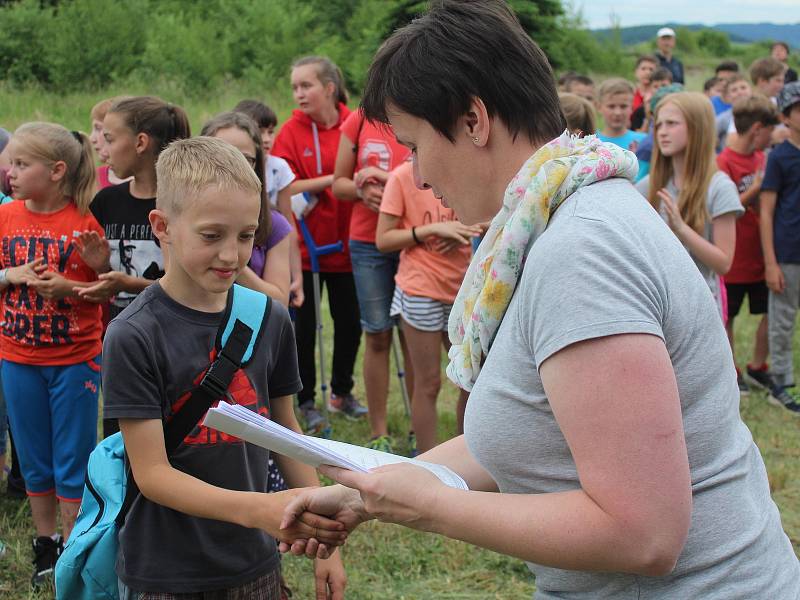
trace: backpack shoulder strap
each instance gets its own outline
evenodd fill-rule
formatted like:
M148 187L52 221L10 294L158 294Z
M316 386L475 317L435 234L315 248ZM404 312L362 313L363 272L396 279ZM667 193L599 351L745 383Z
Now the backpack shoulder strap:
M202 380L185 403L164 426L165 447L168 455L175 451L185 438L194 428L213 403L225 395L237 371L250 361L263 333L272 308L272 298L234 283L228 294L227 305L216 338L217 355ZM121 526L133 501L138 494L138 488L128 472L126 496L117 518L117 523Z
M251 358L256 346L260 341L271 307L271 298L260 292L239 285L234 283L229 293L224 316L216 340L216 346L218 350L223 349L233 333L237 320L249 327L253 333L241 359L241 366L247 365Z
M199 385L193 391L189 399L164 427L166 449L168 454L174 451L197 424L213 403L225 395L237 371L249 362L262 335L272 306L272 299L259 292L235 284L229 292L226 310L217 333L216 344L218 353Z

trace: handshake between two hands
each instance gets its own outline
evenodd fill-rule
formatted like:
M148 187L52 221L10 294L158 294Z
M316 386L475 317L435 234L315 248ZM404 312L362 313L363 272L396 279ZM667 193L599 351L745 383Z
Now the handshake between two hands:
M432 523L426 513L439 503L439 497L447 488L437 477L425 469L408 463L401 463L382 466L365 474L330 466L321 466L318 471L343 485L303 489L286 505L280 527L279 550L284 553L289 552L294 555L325 559L339 546L344 544L349 534L360 524L371 519L400 524L417 529L430 530Z

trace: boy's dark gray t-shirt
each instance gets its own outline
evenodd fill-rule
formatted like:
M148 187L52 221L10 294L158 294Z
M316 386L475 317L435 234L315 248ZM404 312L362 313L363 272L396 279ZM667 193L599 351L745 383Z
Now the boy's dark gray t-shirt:
M222 313L201 313L177 303L156 283L147 288L109 325L104 342L103 389L105 418L161 419L170 415L177 402L183 402L210 364ZM273 538L261 530L245 528L231 523L193 517L137 497L119 534L120 546L117 562L118 577L132 590L183 593L224 589L240 586L278 567L279 559ZM216 486L228 489L267 492L268 451L198 425L171 457L172 466ZM301 389L293 330L286 309L275 302L252 360L235 378L228 391L235 401L263 415L269 415L269 399L293 394Z

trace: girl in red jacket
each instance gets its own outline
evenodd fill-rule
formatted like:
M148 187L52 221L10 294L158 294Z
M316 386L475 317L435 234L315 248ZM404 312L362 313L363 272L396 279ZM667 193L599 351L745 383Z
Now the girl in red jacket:
M297 179L290 185L292 194L306 193L312 198L304 218L316 245L323 245L348 240L352 203L339 201L332 193L333 175L340 138L339 128L350 112L346 106L347 96L341 72L334 63L325 57L311 56L297 60L290 71L293 96L299 108L284 125L274 141L273 154L287 160ZM366 415L366 410L352 395L354 365L361 337L360 319L348 248L345 242L343 252L320 257L320 282L327 287L330 311L334 326L334 342L329 410L355 417ZM297 311L295 331L303 389L299 394L299 404L309 430L317 430L325 426L324 419L314 407L316 319L312 302L305 302ZM300 236L305 298L313 298L312 276L308 252Z

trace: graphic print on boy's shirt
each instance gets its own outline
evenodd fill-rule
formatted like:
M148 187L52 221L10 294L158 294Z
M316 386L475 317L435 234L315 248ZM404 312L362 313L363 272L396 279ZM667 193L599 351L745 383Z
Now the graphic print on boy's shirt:
M26 284L16 285L10 284L2 293L2 354L6 359L27 364L65 365L86 361L100 353L99 333L100 329L100 306L71 297L54 300L46 299ZM41 258L46 268L76 282L89 282L97 279L97 274L81 259L73 240L87 229L103 233L92 214L80 215L72 202L55 213L46 214L30 212L22 201L4 205L0 211L0 261L2 268L13 268Z
M230 404L237 404L247 408L264 417L269 418L269 408L264 403L259 404L256 391L243 369L239 369L234 376L223 399ZM199 420L198 424L183 440L184 445L206 446L220 444L240 444L244 443L241 439L218 430L208 428L202 424L204 418ZM172 407L172 413L176 414L191 397L192 389L181 395ZM194 386L199 386L208 370L207 368L194 379ZM209 357L209 366L215 359L217 354L214 350ZM220 401L216 401L210 406L217 407Z
M163 275L163 255L154 238L149 221L149 214L155 207L155 198L142 199L132 196L130 192L130 181L106 188L97 193L91 205L92 212L103 228L111 249L110 262L112 270L122 272L132 277L156 280ZM118 292L113 301L113 305L119 308L125 308L137 295L129 292Z

